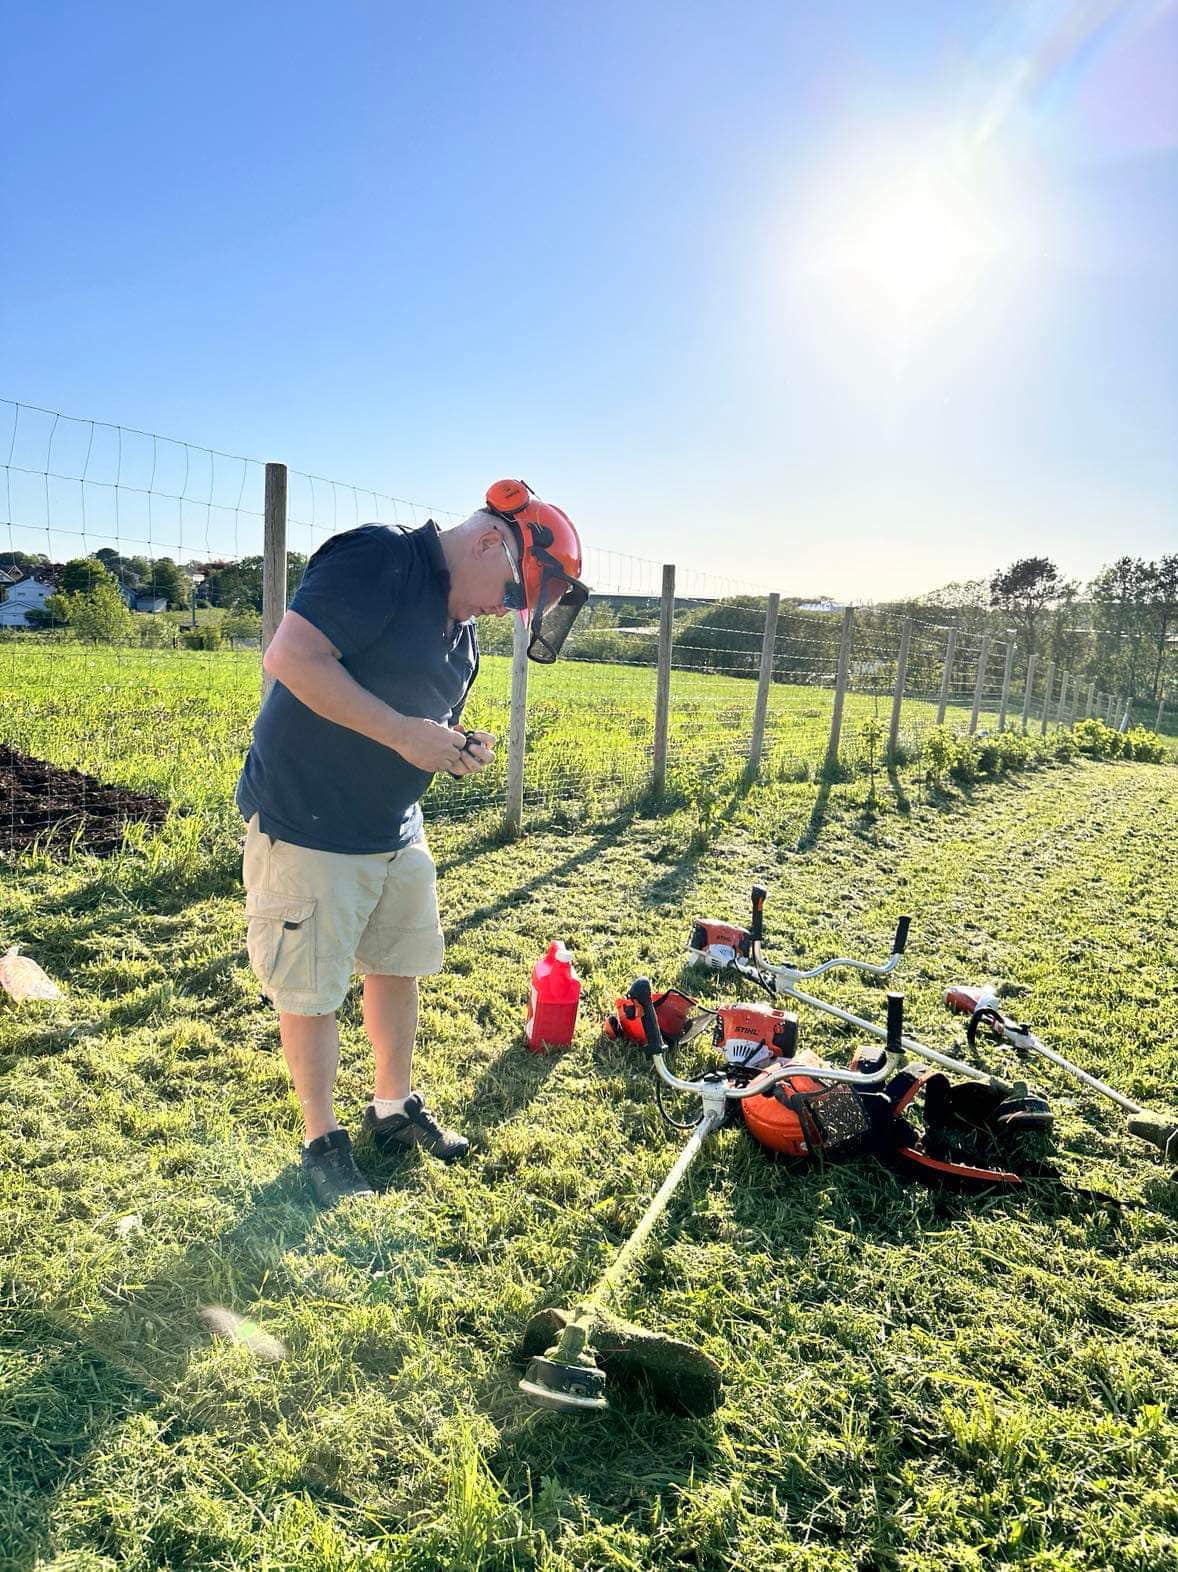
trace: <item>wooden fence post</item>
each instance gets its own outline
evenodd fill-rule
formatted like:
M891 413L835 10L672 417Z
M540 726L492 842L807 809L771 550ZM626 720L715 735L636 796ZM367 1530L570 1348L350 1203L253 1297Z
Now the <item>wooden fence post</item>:
M527 651L531 634L518 616L514 621L507 768L507 792L503 828L505 835L512 839L521 833L524 789L528 671Z
M894 692L889 731L888 750L889 760L895 761L898 751L901 710L906 681L906 674L913 619L905 617L902 621Z
M957 631L956 627L951 627L948 632L941 685L939 697L936 723L939 727L944 723L954 661Z
M1057 710L1057 726L1061 728L1065 725L1065 713L1069 687L1070 673L1065 671L1061 675L1061 686Z
M1089 682L1086 697L1084 717L1086 719L1091 718L1095 695L1095 680Z
M675 588L675 565L663 565L662 584L657 657L656 704L651 788L655 796L661 796L665 790L667 761Z
M853 607L849 606L844 608L830 735L823 773L830 779L837 772L842 716L849 669L854 614Z
M1024 735L1027 731L1037 663L1038 659L1037 652L1032 652L1028 659L1028 665L1024 683L1024 691L1021 718L1021 729Z
M999 716L998 729L1000 733L1005 730L1006 718L1015 646L1013 635L1008 631Z
M286 529L287 525L287 468L283 463L267 462L265 468L263 568L262 585L262 650L264 654L285 614L287 593ZM262 671L262 697L263 701L273 685L274 678Z
M768 597L764 632L748 762L748 774L750 779L757 775L762 753L769 692L774 662L776 631L779 613L780 597L779 593L771 593Z
M1046 736L1048 731L1050 710L1054 683L1054 662L1049 660L1047 664L1045 675L1045 690L1041 719L1040 736Z
M969 735L973 736L976 732L983 687L988 661L991 638L989 633L984 633L982 637L979 651L969 730Z
M1131 715L1131 708L1132 700L1130 695L1127 695L1121 721L1118 729L1122 732L1128 731Z
M1113 720L1113 714L1115 702L1115 694L1111 693L1107 697L1107 701L1105 719L1107 725L1112 726Z
M1163 715L1166 701L1164 693L1159 699L1155 723L1155 731L1160 733L1163 719Z

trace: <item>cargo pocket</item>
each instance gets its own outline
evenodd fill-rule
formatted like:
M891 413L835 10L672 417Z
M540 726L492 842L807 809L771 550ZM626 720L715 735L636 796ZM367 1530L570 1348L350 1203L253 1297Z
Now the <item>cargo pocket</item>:
M251 966L262 987L270 994L285 990L313 991L316 986L315 919L316 898L312 897L293 897L265 890L253 890L246 893L247 951Z

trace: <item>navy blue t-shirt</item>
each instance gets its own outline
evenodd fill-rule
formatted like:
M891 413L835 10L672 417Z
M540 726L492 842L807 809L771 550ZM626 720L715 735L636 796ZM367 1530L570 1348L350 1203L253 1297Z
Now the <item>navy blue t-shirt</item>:
M479 663L474 621L452 624L447 609L450 581L437 527L433 522L407 533L372 523L331 537L312 557L290 607L321 631L341 653L341 664L359 684L403 714L456 725ZM278 839L314 849L352 854L393 851L410 843L422 833L421 797L433 778L391 749L316 714L276 680L261 708L236 792L237 805L247 821L256 811L262 831Z

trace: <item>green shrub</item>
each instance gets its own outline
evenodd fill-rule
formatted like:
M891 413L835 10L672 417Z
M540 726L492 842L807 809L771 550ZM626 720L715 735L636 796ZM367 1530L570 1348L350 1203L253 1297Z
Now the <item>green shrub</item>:
M955 738L948 728L942 725L931 729L924 742L924 754L927 777L933 781L943 780L950 771L956 752Z
M180 629L180 640L182 647L187 649L212 651L220 648L222 643L220 627L216 624L207 623L194 628L189 627Z
M960 784L968 784L978 779L978 750L973 739L966 735L953 739L953 756L949 768L949 775Z
M260 614L251 606L235 605L220 622L220 631L223 636L230 639L257 640L261 638L262 622Z
M1071 729L1061 729L1050 736L1052 751L1056 759L1062 761L1067 761L1075 758L1079 752L1079 748Z
M164 616L155 614L141 614L136 619L136 625L140 646L146 648L174 648L176 640L176 626Z
M1094 758L1109 758L1119 756L1121 751L1121 734L1112 729L1096 716L1079 721L1073 728L1073 734L1079 751Z
M1006 766L1007 757L1001 736L995 735L974 740L974 764L977 774L985 776L996 776L1001 774Z
M1122 736L1123 756L1143 762L1162 763L1166 757L1166 747L1158 735L1143 726L1138 725Z

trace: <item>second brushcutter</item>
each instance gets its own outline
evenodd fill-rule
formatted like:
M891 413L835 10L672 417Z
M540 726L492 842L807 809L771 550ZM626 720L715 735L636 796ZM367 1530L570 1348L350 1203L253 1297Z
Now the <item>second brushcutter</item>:
M1021 1058L1033 1055L1049 1062L1110 1100L1129 1114L1126 1127L1133 1134L1157 1147L1168 1161L1178 1161L1178 1121L1153 1113L1047 1046L1032 1032L1029 1026L1006 1014L992 989L956 986L946 991L945 1002L950 1009L969 1016L967 1038L971 1047L975 1046L979 1030L984 1030L991 1039L1012 1049Z

